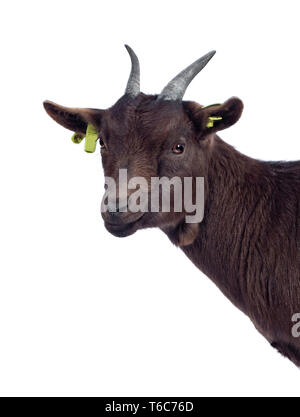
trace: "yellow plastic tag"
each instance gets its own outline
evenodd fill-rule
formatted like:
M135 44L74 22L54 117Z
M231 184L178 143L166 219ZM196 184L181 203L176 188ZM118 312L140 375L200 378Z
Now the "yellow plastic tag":
M96 129L90 124L89 123L87 129L86 133L85 150L85 151L89 153L91 153L95 152L96 148L96 144L98 139L98 133Z
M214 127L214 121L222 120L222 117L216 117L212 116L208 118L208 121L206 125L207 128L211 128Z
M71 139L72 139L73 143L78 144L84 139L84 136L86 138L85 143L85 151L89 153L91 153L95 152L96 148L96 144L98 139L98 133L96 129L90 124L88 124L85 136L81 134L75 132L73 135Z
M71 139L73 143L78 144L84 139L84 136L78 133L74 133Z

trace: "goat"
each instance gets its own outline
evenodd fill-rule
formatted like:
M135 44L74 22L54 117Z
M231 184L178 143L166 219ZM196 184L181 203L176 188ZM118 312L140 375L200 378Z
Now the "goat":
M293 324L300 316L300 162L266 162L245 156L220 139L217 132L236 123L242 114L243 104L239 98L234 97L221 104L204 107L194 102L182 100L190 82L204 67L214 55L214 51L197 60L171 80L159 95L146 95L140 92L140 70L138 58L131 48L125 45L130 56L132 68L125 93L111 108L105 110L73 108L64 107L49 101L44 102L45 110L56 122L75 133L76 138L83 138L88 126L92 126L100 143L102 160L105 176L114 178L117 184L119 169L128 169L130 178L142 177L148 180L153 177L204 178L205 190L204 204L205 212L202 222L188 224L185 220L185 211L155 212L136 212L121 210L120 195L115 200L117 209L102 213L106 229L115 236L124 237L144 228L159 227L175 245L179 246L192 262L213 281L230 301L250 318L260 333L276 348L296 365L300 367L300 337Z

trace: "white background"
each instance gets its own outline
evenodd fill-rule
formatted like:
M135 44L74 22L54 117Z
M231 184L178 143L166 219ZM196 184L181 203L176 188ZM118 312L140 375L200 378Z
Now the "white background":
M64 105L106 108L113 104L124 91L130 68L130 60L122 44L127 43L134 48L141 62L142 90L146 93L158 93L171 77L206 52L214 48L218 52L206 69L192 83L185 97L206 104L223 101L236 94L245 102L244 115L238 124L222 134L222 138L245 154L262 159L300 159L299 104L300 86L299 1L165 1L10 1L0 2L1 74L0 80L1 132L0 171L1 176L0 231L1 258L0 269L0 392L4 395L295 395L300 393L300 371L270 347L245 316L233 307L212 283L158 230L141 231L126 239L116 239L105 230L100 215L103 178L99 153L85 154L83 145L75 146L70 140L71 133L56 124L43 112L42 101L47 98Z

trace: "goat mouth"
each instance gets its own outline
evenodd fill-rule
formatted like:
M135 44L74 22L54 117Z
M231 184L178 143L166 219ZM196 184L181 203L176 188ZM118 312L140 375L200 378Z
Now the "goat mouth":
M126 237L136 232L139 226L139 224L142 218L144 213L142 215L132 222L120 224L111 223L107 221L104 221L105 228L113 235L117 237Z

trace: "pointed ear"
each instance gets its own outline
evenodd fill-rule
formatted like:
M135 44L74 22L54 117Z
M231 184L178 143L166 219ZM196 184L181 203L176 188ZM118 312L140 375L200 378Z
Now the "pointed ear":
M225 129L231 126L236 123L239 119L242 113L243 109L243 105L242 101L238 98L232 97L223 104L218 104L206 107L202 107L196 103L189 102L185 103L186 105L187 111L197 130L199 132L200 138L202 138L209 134Z
M46 111L51 118L64 127L74 132L79 133L85 135L88 124L92 124L94 127L99 128L101 124L101 118L103 114L103 110L91 109L72 108L61 106L53 102L49 101L45 101L43 104Z

